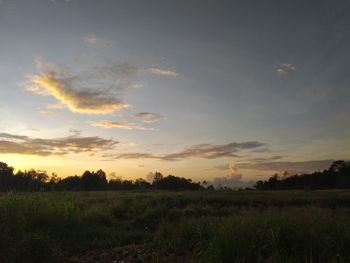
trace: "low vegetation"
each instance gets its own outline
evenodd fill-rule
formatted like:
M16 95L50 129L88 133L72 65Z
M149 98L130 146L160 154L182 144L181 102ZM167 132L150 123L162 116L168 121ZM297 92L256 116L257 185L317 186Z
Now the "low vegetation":
M350 262L350 192L344 189L349 188L350 164L342 161L337 161L328 169L317 173L289 176L273 176L265 181L258 181L255 186L256 190L236 191L220 188L216 190L210 185L197 183L187 179L170 175L165 177L157 172L152 183L139 179L133 181L117 179L107 180L106 175L101 169L95 172L85 171L82 176L72 176L62 179L53 174L50 178L44 171L32 170L14 172L13 168L4 163L0 163L0 245L0 262L9 263L27 263L66 262L70 263L135 262L167 263L188 262L198 263L271 262ZM342 190L310 190L308 189L345 188Z
M59 192L35 193L5 193L0 196L0 262L10 263L27 262L123 262L286 262L350 262L350 191L197 191L175 192L139 190L137 191Z

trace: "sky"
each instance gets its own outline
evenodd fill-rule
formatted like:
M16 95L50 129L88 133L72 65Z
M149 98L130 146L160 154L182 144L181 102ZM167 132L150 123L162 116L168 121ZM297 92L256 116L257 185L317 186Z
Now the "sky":
M251 0L175 0L0 0L0 160L21 170L33 168L54 172L63 177L101 168L109 174L127 179L150 178L155 171L218 184L242 186L280 172L298 173L322 170L328 167L333 160L350 160L350 0Z

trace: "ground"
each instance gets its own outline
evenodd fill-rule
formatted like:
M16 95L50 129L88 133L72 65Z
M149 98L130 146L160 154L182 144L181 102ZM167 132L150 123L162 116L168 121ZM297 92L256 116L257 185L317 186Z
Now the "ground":
M335 191L221 191L172 192L154 191L82 192L18 193L4 193L0 195L0 262L37 262L65 262L76 263L89 262L93 263L102 262L258 262L350 262L350 191Z

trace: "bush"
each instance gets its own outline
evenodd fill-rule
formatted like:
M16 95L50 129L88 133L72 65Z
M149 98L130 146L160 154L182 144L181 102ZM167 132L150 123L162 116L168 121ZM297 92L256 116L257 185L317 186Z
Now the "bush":
M16 263L37 263L58 262L58 249L54 245L53 241L46 234L42 233L29 233L25 234L16 246L14 257Z

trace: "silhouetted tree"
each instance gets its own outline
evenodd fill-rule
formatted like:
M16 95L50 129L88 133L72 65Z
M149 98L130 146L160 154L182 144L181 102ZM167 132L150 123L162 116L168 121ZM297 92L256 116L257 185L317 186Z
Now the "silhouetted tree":
M161 180L158 176L157 180L154 180L152 186L157 189L170 190L198 190L201 188L200 183L192 183L192 180L181 177L177 177L172 175L168 175L167 177L162 177Z
M151 188L151 184L144 179L143 178L140 178L136 179L134 183L137 188L140 189L147 189Z
M163 175L159 172L157 172L154 174L153 183L154 184L156 184L163 179Z
M6 191L11 190L11 189L13 186L13 179L14 173L13 175L14 169L14 168L7 165L6 163L0 162L0 191Z
M30 169L32 170L19 171L14 175L14 168L10 167L6 163L0 162L0 191L50 191L54 190L61 191L79 191L83 190L87 191L102 190L120 190L143 189L150 189L181 190L197 190L202 188L200 183L194 183L189 179L170 175L165 177L159 172L155 173L153 182L152 184L141 178L134 180L123 180L120 178L114 178L108 181L106 177L106 173L102 170L95 171L86 171L80 176L71 176L61 179L54 173L49 177L45 171Z
M267 180L263 181L256 181L255 188L259 190L272 190L295 189L321 189L344 188L350 189L350 162L340 161L334 161L328 169L321 172L316 172L308 174L294 175L289 176L286 174L281 178L276 174L271 177Z
M102 190L106 189L108 183L107 181L105 172L101 170L99 170L96 172L85 171L81 178L81 183L82 189L87 191L96 190Z

